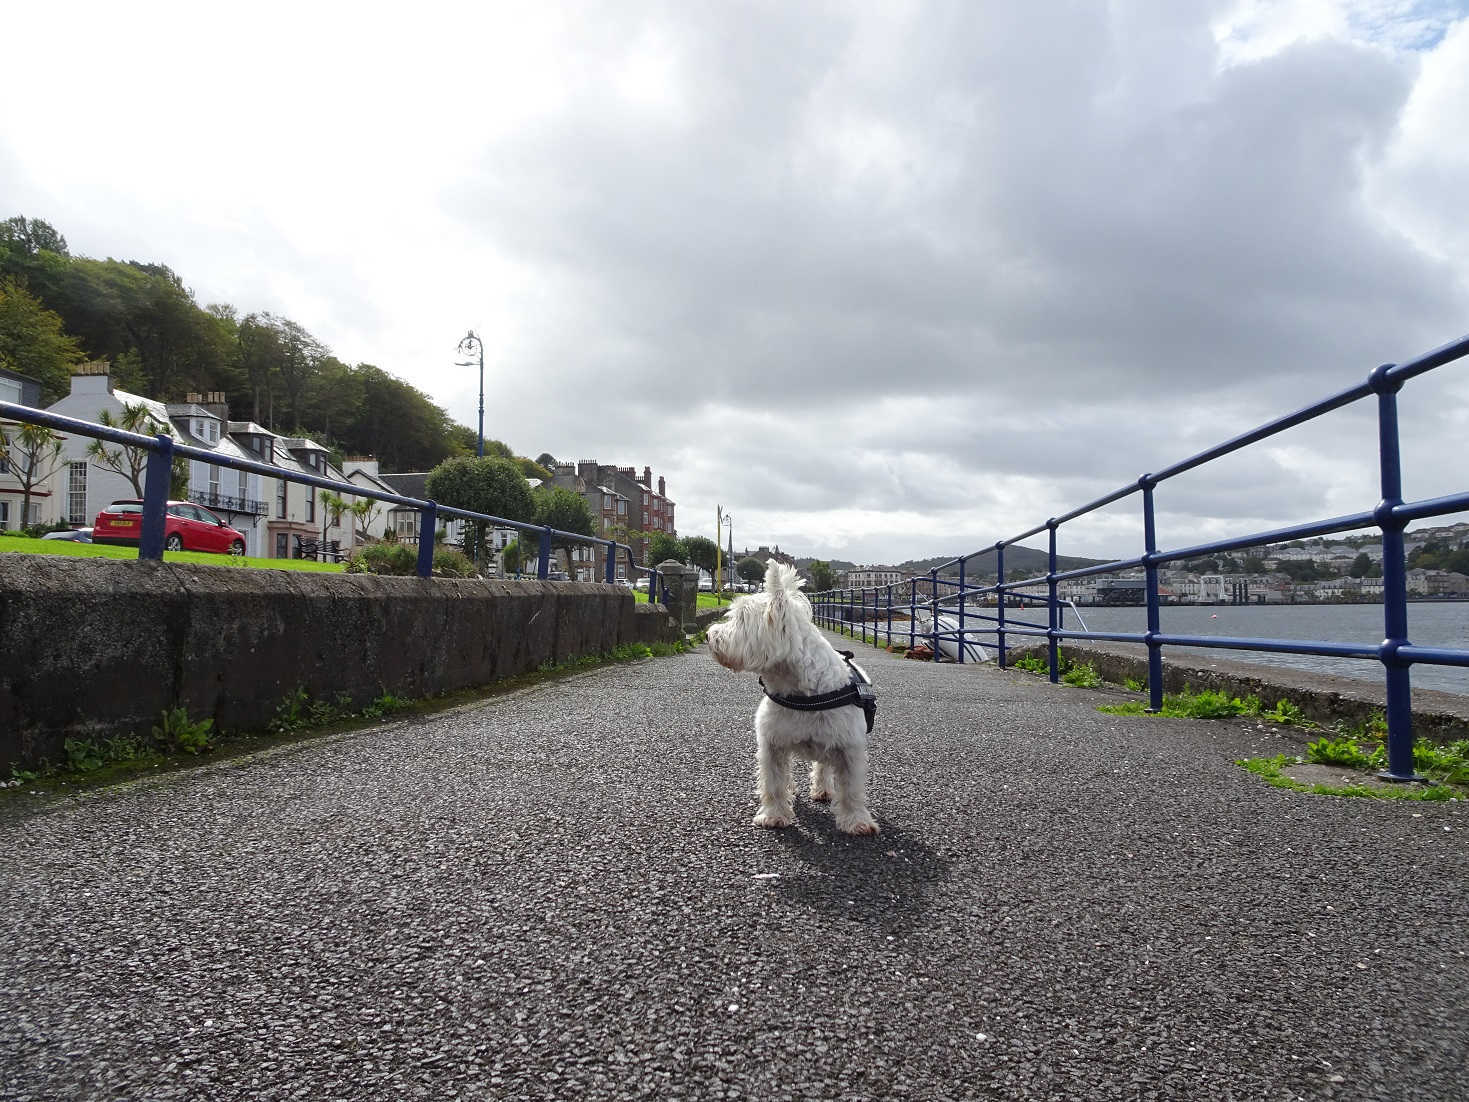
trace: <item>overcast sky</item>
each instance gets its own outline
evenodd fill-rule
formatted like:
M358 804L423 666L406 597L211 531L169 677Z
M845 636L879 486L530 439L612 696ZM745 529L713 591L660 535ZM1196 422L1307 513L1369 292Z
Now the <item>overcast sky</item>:
M1022 531L1273 417L1359 382L1376 363L1406 359L1469 332L1469 13L1463 0L1000 3L534 3L509 4L25 4L7 10L7 89L0 111L0 213L45 218L65 234L74 254L165 262L179 272L199 300L290 316L349 362L371 362L409 381L473 428L478 372L454 365L456 341L471 327L486 340L486 432L521 452L653 468L667 478L683 535L713 534L716 502L733 514L734 543L872 563L971 551ZM1377 501L1375 439L1365 404L1157 490L1163 547L1368 509ZM1440 370L1404 390L1407 494L1420 498L1468 489L1469 362ZM1119 556L1141 553L1137 498L1061 530L1062 553Z

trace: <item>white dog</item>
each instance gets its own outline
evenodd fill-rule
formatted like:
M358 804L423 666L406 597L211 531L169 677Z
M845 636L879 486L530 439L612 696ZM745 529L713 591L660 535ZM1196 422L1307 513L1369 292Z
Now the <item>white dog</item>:
M758 672L765 694L756 710L758 810L753 821L756 826L781 829L795 822L790 762L793 755L811 761L810 796L814 801L832 801L838 830L855 835L875 835L880 829L866 807L867 756L866 737L876 705L867 675L835 649L813 623L810 602L799 590L802 583L793 567L773 561L768 566L762 593L738 598L724 619L710 627L708 637L713 657L729 670Z

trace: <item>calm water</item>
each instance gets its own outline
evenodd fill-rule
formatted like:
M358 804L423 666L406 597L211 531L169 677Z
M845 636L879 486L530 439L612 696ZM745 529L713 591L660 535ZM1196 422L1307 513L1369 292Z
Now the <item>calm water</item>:
M1382 608L1375 605L1294 605L1286 606L1165 606L1161 611L1160 629L1169 633L1197 635L1309 640L1375 645L1384 637ZM1427 602L1408 605L1410 641L1419 645L1469 650L1469 602ZM1207 654L1220 659L1320 671L1382 683L1382 667L1376 661L1212 649L1164 647L1164 654L1181 652ZM1144 632L1147 626L1144 607L1126 608L1080 608L1080 615L1089 629L1101 631ZM1413 687L1469 694L1469 668L1415 664L1410 668ZM1080 628L1069 608L1065 612L1065 627L1074 630ZM1044 613L1034 616L1007 610L1007 615L1043 621Z

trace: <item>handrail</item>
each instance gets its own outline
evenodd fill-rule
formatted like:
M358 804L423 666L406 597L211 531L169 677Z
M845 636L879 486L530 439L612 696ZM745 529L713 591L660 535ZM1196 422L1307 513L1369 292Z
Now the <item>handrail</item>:
M415 572L421 577L430 577L439 514L525 532L535 532L539 540L537 577L543 580L548 576L552 542L559 539L606 547L605 583L615 583L617 555L625 551L630 570L658 579L657 569L637 563L629 545L531 523L485 514L302 472L294 472L256 460L237 458L179 442L166 435L145 435L0 400L0 419L37 424L57 431L147 450L139 559L161 560L163 552L164 515L173 458L180 457L320 488L355 497L363 497L416 510L420 513L419 553Z
M1469 355L1468 335L1403 363L1380 365L1362 382L1229 439L1014 536L895 583L869 590L830 590L810 595L816 617L826 626L856 634L857 593L864 638L870 613L875 643L884 633L875 626L885 610L887 643L891 646L895 611L907 614L910 648L921 635L930 641L934 662L939 660L943 643L953 642L957 662L964 662L965 646L972 635L994 636L999 665L1006 665L1006 636L1038 637L1047 640L1050 681L1059 681L1059 641L1085 639L1138 643L1147 648L1149 711L1162 709L1162 647L1166 645L1319 655L1380 661L1386 682L1388 768L1380 775L1393 781L1421 780L1414 769L1410 669L1414 663L1469 667L1469 650L1413 645L1408 638L1406 559L1403 532L1409 522L1469 509L1469 491L1416 501L1403 501L1396 393L1407 381ZM1161 565L1191 558L1369 527L1380 529L1383 573L1384 640L1378 645L1170 634L1162 631L1158 571ZM1168 480L1340 408L1376 396L1381 499L1368 510L1205 543L1160 550L1156 535L1154 492ZM1138 568L1142 568L1148 629L1141 633L1094 632L1066 630L1062 620L1065 601L1056 593L1059 582ZM1057 570L1058 531L1064 524L1135 494L1142 495L1143 551L1137 556L1065 571ZM1043 532L1048 538L1046 573L1020 581L1006 581L1004 550ZM1010 600L1045 605L1047 624L1005 619L1007 593ZM997 556L994 584L974 585L965 580L969 561L989 553ZM977 596L994 599L995 616L980 611L969 602ZM955 629L940 629L939 612L958 622ZM926 611L930 630L917 632L917 618ZM1045 586L1044 594L1017 592L1029 586ZM972 627L969 622L994 623L995 627ZM959 577L940 577L956 567ZM908 591L895 602L895 589Z

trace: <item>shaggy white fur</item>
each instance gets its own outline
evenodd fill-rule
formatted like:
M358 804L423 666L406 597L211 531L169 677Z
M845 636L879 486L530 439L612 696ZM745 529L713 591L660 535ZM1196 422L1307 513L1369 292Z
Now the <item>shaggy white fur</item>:
M790 759L795 755L811 762L810 797L819 802L831 801L838 829L849 834L872 835L880 829L866 807L867 763L866 724L862 709L851 704L823 711L799 711L784 707L763 696L756 711L758 810L753 821L757 827L782 828L795 823ZM802 583L793 567L772 561L767 568L763 592L738 598L725 618L709 628L708 638L714 659L733 672L756 671L769 691L782 695L811 696L842 689L850 680L847 664L813 623L810 602L799 590Z

